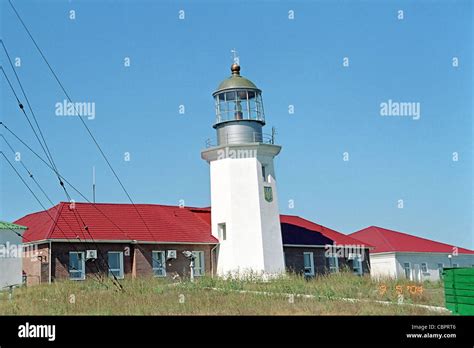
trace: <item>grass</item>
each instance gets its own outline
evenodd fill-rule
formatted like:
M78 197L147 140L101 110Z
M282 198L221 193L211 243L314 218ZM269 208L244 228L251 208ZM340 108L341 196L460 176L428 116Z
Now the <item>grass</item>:
M422 315L439 314L426 308L396 304L399 299L399 293L403 293L403 304L418 304L444 307L444 296L442 283L418 283L389 279L377 281L366 276L360 277L342 272L309 280L296 275L290 275L282 278L264 282L250 275L247 279L226 279L206 277L199 278L193 283L186 281L175 283L168 279L152 278L125 279L121 281L125 292L119 292L109 279L101 283L94 280L58 282L17 289L10 301L6 295L0 298L0 315ZM395 305L385 305L365 300L391 301ZM314 298L293 297L287 294L305 294L314 296ZM340 299L347 298L364 300L364 302L348 302Z

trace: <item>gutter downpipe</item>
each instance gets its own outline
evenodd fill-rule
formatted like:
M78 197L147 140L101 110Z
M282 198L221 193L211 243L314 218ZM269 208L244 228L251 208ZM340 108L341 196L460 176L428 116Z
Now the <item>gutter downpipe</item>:
M52 258L51 260L52 254L52 242L50 239L49 244L49 257L48 255L49 263L49 282L47 283L51 284L52 280Z
M211 277L214 277L214 259L213 254L215 250L219 245L220 244L216 244L212 249L211 247L211 270L212 274L211 272Z

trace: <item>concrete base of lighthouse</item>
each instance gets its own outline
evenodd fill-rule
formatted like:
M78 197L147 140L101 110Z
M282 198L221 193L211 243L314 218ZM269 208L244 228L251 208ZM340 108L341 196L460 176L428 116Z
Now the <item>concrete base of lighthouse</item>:
M250 275L254 276L271 277L282 275L285 271L283 248L273 159L280 152L281 147L276 145L257 143L247 143L245 144L231 144L214 147L202 151L202 157L210 164L211 196L212 214L211 212L212 233L220 242L217 253L217 273L221 276L235 276L244 277Z

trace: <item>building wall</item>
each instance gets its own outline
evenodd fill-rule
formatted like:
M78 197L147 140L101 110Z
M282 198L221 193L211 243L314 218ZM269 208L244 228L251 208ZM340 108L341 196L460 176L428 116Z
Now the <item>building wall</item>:
M86 277L92 277L99 273L105 274L109 273L106 261L108 251L122 251L124 259L124 276L153 276L152 263L152 251L159 251L176 250L177 254L177 258L166 261L166 276L170 277L179 276L189 276L189 261L183 256L182 252L186 250L193 251L204 251L205 269L205 273L210 273L212 269L211 260L211 250L214 245L200 244L144 244L138 245L130 244L108 243L75 243L52 243L52 276L53 280L63 280L69 278L69 252L76 251L97 250L97 260L86 260Z
M303 252L313 252L313 259L315 271L315 274L324 274L328 272L327 265L328 267L327 261L325 255L324 256L325 251L323 247L318 248L302 247L290 247L284 246L285 264L287 271L299 274L304 274L304 259Z
M381 253L377 254L371 254L372 276L377 277L406 278L404 264L406 262L410 263L409 279L416 281L424 281L426 280L435 281L439 280L439 271L438 264L441 263L446 267L450 267L450 261L448 257L449 253ZM472 267L474 264L474 255L459 255L452 258L452 265L457 264L461 267ZM422 263L427 263L427 272L422 272L421 267Z
M25 249L23 253L22 266L23 272L26 278L26 285L28 286L35 285L49 281L49 244L47 243L37 245L35 244L29 244L25 245Z
M438 263L443 263L444 267L450 267L451 263L448 257L449 253L396 253L396 272L398 277L405 278L404 262L410 262L410 279L414 281L423 281L427 280L434 281L439 280L439 272ZM462 254L458 254L457 256L453 256L451 260L452 264L458 264L459 267L474 267L474 255ZM421 263L427 263L427 272L422 272L421 267Z
M15 285L20 285L22 282L22 255L21 248L22 242L21 237L16 234L12 231L8 229L0 229L0 244L1 248L0 263L0 289L4 287ZM24 230L20 229L15 229L16 232L21 235Z
M368 248L364 249L364 250L362 262L362 266L363 274L369 274L371 273L371 269L370 252ZM347 256L343 258L339 258L339 267L346 267L350 269L352 269L352 261L347 258Z
M80 252L86 252L86 250L97 250L97 260L87 260L85 264L86 266L86 277L90 277L99 273L106 274L108 273L107 258L107 253L110 251L119 251L123 252L124 274L130 274L132 270L132 248L131 244L107 243L81 243L52 243L52 276L53 280L58 279L69 279L69 252L79 251Z
M152 261L152 251L161 251L176 250L177 258L168 260L166 262L166 277L184 277L182 276L188 277L190 272L190 261L181 253L184 251L204 251L205 269L205 274L211 274L213 270L213 267L215 272L215 261L212 265L211 252L213 245L200 245L202 244L187 245L175 244L177 245L165 244L160 245L142 245L138 248L135 248L135 271L137 276L153 276Z
M98 259L86 261L86 277L95 277L96 273L108 274L107 266L102 258L107 259L107 251L122 251L124 255L124 275L134 277L153 276L152 263L152 251L161 251L176 250L177 258L166 261L166 277L189 277L189 262L182 253L186 250L193 251L204 251L205 267L206 274L216 273L216 253L211 251L214 245L200 244L191 244L187 245L177 244L145 244L137 245L120 243L101 243L97 245L90 243L64 243L54 242L52 246L52 259L51 270L52 280L64 280L69 279L69 251L75 251L98 250ZM293 247L285 246L284 249L286 266L287 270L297 273L304 273L304 267L303 252L313 252L315 274L324 274L328 272L329 262L325 255L325 247ZM23 269L27 275L27 285L33 285L43 282L48 282L49 278L49 244L38 245L37 255L41 257L31 258L24 258ZM345 267L352 268L352 263L345 257L338 257L340 271ZM370 267L367 248L363 262L363 273L369 273Z
M284 246L285 263L287 271L302 274L304 273L304 252L313 252L313 260L315 272L315 275L322 274L327 274L329 271L329 261L325 254L325 247L300 247ZM366 274L370 273L369 249L365 249L362 264L363 273ZM339 270L343 270L345 268L352 269L352 262L346 257L338 257Z
M372 277L377 278L396 278L397 276L396 262L395 253L382 253L380 254L370 254L371 272Z

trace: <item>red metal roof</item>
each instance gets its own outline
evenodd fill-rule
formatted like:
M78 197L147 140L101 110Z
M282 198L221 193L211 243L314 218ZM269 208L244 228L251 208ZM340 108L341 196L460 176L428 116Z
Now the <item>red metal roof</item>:
M94 240L98 241L102 240L109 241L113 240L128 241L134 240L139 241L194 243L219 243L211 234L211 208L201 208L170 206L150 204L133 204L85 203L74 203L74 208L70 203L62 202L48 210L30 214L14 222L28 227L24 234L24 242L54 239L71 239L90 240L92 235ZM334 244L345 245L362 245L360 241L328 228L297 216L281 215L280 219L281 223L290 224L320 233L324 236L332 240ZM82 220L87 227L88 231L83 228ZM136 212L137 208L141 215Z
M376 247L371 253L392 252L428 252L451 253L454 251L454 246L411 235L375 226L371 226L351 234L349 235ZM474 254L474 251L467 249L458 247L458 253L463 254Z
M119 204L98 203L94 204L88 203L74 203L75 207L71 207L70 203L62 202L48 210L28 215L16 221L28 227L24 235L24 242L51 239L79 239L84 240L91 239L90 233L94 240L124 240L129 241L133 240L142 241L189 243L217 243L216 239L210 233L209 225L204 221L196 217L195 213L188 209L175 206L170 206L147 204ZM82 220L88 228L88 231L84 230Z
M362 241L346 235L336 231L329 228L315 223L305 219L298 216L286 215L280 215L280 222L294 225L318 232L329 239L333 240L334 244L343 245L363 245L368 248L373 247L367 243L363 243Z

